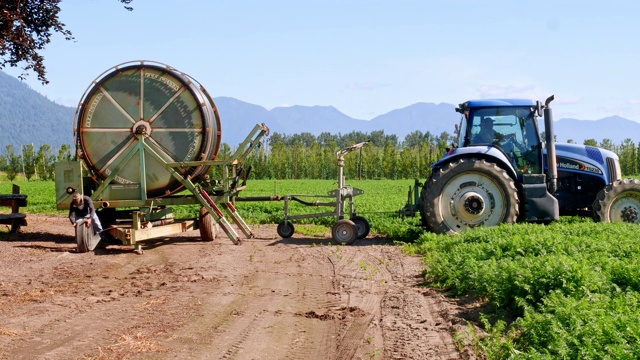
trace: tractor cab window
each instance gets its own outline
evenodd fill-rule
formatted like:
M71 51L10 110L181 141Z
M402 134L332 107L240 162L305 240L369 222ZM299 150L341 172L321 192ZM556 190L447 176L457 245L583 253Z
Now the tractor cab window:
M539 140L536 128L534 115L530 108L498 107L494 108L487 108L473 109L469 116L465 142L468 146L478 146L483 145L499 147L506 154L510 157L513 167L519 172L531 173L540 171L540 162Z
M460 123L457 127L456 132L456 141L457 147L463 147L467 145L465 138L465 134L467 134L467 124L466 117L468 116L468 112L464 112L466 113L463 113L461 118Z

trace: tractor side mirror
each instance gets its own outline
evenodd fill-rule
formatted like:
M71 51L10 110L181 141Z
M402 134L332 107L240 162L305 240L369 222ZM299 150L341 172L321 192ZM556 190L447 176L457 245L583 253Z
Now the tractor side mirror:
M540 101L536 101L536 112L538 117L543 117L543 107L541 102Z

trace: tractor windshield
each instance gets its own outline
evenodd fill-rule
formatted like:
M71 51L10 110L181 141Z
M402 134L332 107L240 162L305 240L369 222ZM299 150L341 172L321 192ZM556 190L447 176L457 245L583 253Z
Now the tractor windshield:
M540 143L534 112L530 107L486 107L484 108L474 108L470 109L466 124L464 146L474 146L483 145L500 147L511 159L512 164L519 173L539 173L541 160Z

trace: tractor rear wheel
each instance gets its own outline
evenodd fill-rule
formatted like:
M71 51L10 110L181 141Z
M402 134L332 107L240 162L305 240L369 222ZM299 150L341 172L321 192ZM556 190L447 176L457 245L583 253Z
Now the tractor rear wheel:
M640 180L632 179L628 179L618 180L613 183L608 185L602 190L597 195L593 205L594 218L599 221L606 222L624 222L637 224L640 223Z
M469 228L480 226L493 226L503 223L515 223L519 213L519 200L514 180L510 177L506 171L495 164L482 159L474 158L464 158L447 164L439 169L435 169L425 184L422 191L420 208L423 221L429 230L438 233L457 233Z

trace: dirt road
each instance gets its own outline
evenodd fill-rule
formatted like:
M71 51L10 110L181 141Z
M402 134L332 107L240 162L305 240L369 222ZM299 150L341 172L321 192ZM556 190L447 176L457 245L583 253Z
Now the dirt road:
M76 253L73 229L65 218L28 215L29 225L0 243L0 359L416 359L448 359L473 358L471 351L458 352L452 334L464 326L459 314L463 311L455 302L432 290L418 287L424 266L420 258L403 255L388 239L370 236L350 246L329 246L327 239L306 237L298 234L285 241L276 235L275 226L252 226L256 237L234 246L224 234L213 243L201 242L197 231L184 236L145 241L143 255L134 254L132 247L110 246L92 253Z

